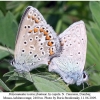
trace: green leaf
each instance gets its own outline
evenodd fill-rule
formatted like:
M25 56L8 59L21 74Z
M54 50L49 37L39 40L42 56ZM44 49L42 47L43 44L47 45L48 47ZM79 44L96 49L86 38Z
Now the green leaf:
M95 49L97 48L98 50L98 47L97 42L92 34L88 34L88 50L92 50L89 52L93 53L91 54L98 58L99 57L98 52L97 53Z
M59 20L56 27L56 33L60 33L61 26L62 24L62 20Z
M100 35L97 33L100 33L100 30L94 29L96 28L91 28L91 30L93 34L100 45Z
M96 71L92 71L92 73L89 77L89 80L92 80L88 82L90 83L88 84L93 85L100 85L100 80L99 82L100 75L100 71L96 72L98 71L94 72Z
M6 51L0 50L0 59L1 59L9 55L10 54Z
M6 3L3 1L1 1L0 4L0 8L5 14L6 10Z
M13 91L17 88L23 86L25 83L25 81L22 81L18 82L17 80L17 82L12 90Z
M14 49L15 41L16 33L18 32L14 32L13 28L14 30L16 26L17 27L18 27L17 24L15 24L13 27L13 23L16 23L16 22L14 16L13 17L12 13L8 12L4 18L0 18L0 41L2 44L12 48L13 49Z
M91 86L84 89L79 92L99 92L100 90L100 85L96 86Z
M59 84L58 82L50 81L41 77L35 76L34 77L34 84L36 87L38 91L43 92L71 92L71 91L67 85L66 86L65 88L64 85Z
M1 59L11 54L15 54L13 53L15 52L10 49L7 49L7 47L0 46L0 59Z
M100 4L98 2L92 1L91 1L89 5L90 7L90 9L94 18L99 26L100 28L100 13L99 8L100 10Z
M6 73L2 76L4 77L7 77L13 75L14 71L11 71Z
M1 86L7 91L11 91L5 83L0 79L0 86Z
M5 78L6 77L9 76L9 78L6 80L7 83L8 81L12 81L12 80L21 80L26 78L26 75L24 75L24 73L22 74L21 73L16 73L16 72L10 71L11 72L4 75ZM10 76L9 75L10 75Z
M4 17L4 16L1 10L0 11L0 18Z
M38 76L34 74L29 75L31 74L29 73L24 73L24 75L20 73L16 73L16 71L13 75L12 73L13 72L9 73L8 73L3 76L9 76L10 74L10 76L7 81L16 80L22 80L22 78L26 79L34 84L32 85L35 85L36 89L41 92L71 92L71 91L67 85L62 82L57 81L55 82L56 81L51 81L47 79L43 78L42 79L43 75L39 76ZM20 85L19 86L23 84L23 83L19 84L16 86ZM15 86L14 88L16 88Z

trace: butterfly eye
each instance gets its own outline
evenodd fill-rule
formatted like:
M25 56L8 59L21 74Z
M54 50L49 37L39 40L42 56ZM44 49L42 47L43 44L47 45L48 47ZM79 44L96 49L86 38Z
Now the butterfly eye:
M14 59L9 63L13 66L15 62L15 60Z
M83 80L85 83L88 79L88 76L84 70L83 72Z
M86 77L86 75L83 71L83 79L87 78Z

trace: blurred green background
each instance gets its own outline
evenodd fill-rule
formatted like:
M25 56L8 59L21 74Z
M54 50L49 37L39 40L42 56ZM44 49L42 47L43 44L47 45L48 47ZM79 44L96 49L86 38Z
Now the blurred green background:
M55 92L80 92L78 91L84 92L82 91L89 92L96 92L100 91L100 41L100 10L99 12L100 6L100 2L90 1L92 2L84 1L56 1L23 1L7 1L1 2L0 0L0 91L28 91ZM87 55L85 67L86 70L89 75L89 79L88 84L84 83L85 87L83 89L83 83L81 86L71 85L67 86L66 83L65 84L63 80L58 80L56 79L60 76L54 73L49 73L48 70L47 66L43 66L41 67L36 70L31 71L31 74L33 78L34 82L34 84L32 84L31 80L28 75L21 75L17 73L15 73L13 69L15 69L10 65L10 61L13 59L13 55L15 44L16 36L18 28L18 25L20 21L21 17L27 6L29 6L29 5L34 7L37 8L44 17L46 19L47 23L51 25L55 31L55 32L59 34L65 30L68 26L77 21L82 20L84 21L86 26L87 32L88 41L87 50ZM53 81L56 80L58 81Z

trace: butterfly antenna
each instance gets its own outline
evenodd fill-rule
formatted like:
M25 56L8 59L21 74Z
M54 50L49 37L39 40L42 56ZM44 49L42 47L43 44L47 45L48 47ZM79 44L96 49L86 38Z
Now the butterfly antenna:
M89 66L86 70L86 71L90 70L90 67L94 68L93 67L97 65L95 64L91 66Z
M90 70L90 67L87 67L89 68L85 70L88 71L88 78L92 72L99 73L100 73L100 69L99 71L94 69ZM91 66L92 68L97 65L95 64Z

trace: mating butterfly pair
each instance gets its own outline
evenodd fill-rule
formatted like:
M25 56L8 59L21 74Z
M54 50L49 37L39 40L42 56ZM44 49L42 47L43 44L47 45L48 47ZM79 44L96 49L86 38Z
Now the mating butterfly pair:
M28 6L21 19L20 25L19 26L17 39L15 48L14 59L12 62L12 64L16 69L17 71L22 73L24 72L28 72L42 64L47 64L50 72L55 72L59 74L63 79L66 83L70 84L74 84L75 82L78 86L79 85L87 80L88 76L87 76L86 72L83 71L85 63L86 56L87 40L86 32L84 22L82 21L77 22L73 24L62 33L58 36L57 35L55 31L53 30L51 26L49 26L41 14L36 8L29 6Z

